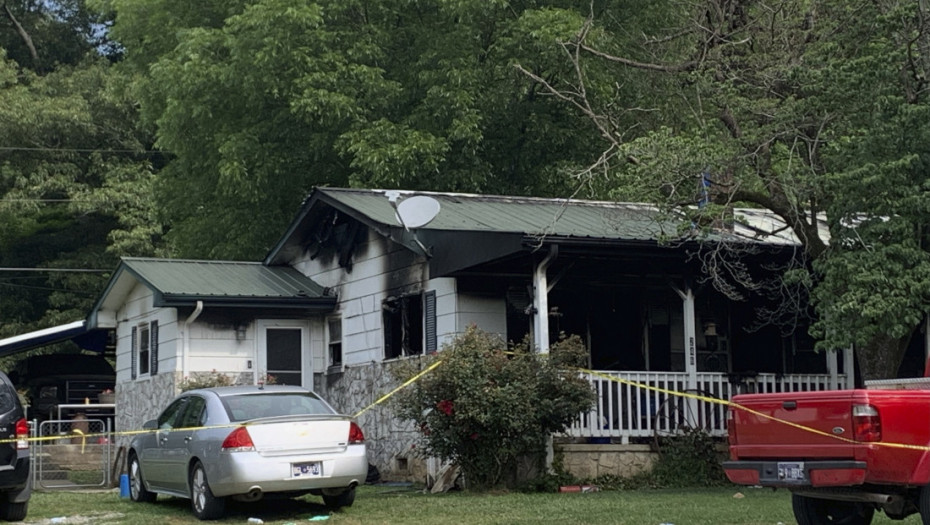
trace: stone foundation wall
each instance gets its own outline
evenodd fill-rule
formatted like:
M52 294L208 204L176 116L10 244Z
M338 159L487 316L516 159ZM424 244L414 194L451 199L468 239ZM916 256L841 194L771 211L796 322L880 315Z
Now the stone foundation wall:
M318 386L317 391L332 404L337 411L353 416L364 409L365 411L356 418L366 437L369 462L377 466L384 480L425 482L427 474L427 459L419 455L418 439L419 435L410 422L403 421L393 416L390 399L379 404L373 405L380 397L390 392L400 384L390 373L393 363L372 362L362 365L346 366L342 372L321 374L315 382Z
M601 476L609 475L621 477L628 477L650 470L657 456L651 449L650 445L580 444L554 444L555 454L561 454L564 470L579 479L591 480Z
M144 422L157 416L178 393L177 386L182 378L180 372L171 373L167 372L152 377L146 380L121 383L116 385L116 430L121 431L140 430ZM118 446L128 446L133 436L120 435L115 441Z

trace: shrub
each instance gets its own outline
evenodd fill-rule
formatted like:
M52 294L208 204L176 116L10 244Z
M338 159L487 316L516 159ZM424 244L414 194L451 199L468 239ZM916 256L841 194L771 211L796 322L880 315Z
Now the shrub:
M553 433L565 430L578 415L593 406L594 394L589 383L570 367L583 365L588 355L579 337L563 337L551 347L549 356L534 353L527 342L512 346L508 351L500 339L473 326L431 359L443 359L443 364L421 378L414 387L401 391L394 402L398 416L414 421L421 434L423 449L428 454L460 465L471 488L487 488L520 481L507 477L529 462L537 468L541 467L545 458L547 438ZM395 368L394 373L401 379L415 374L414 366L423 363L411 361L408 365Z
M180 383L179 388L181 392L202 388L208 388L222 386L230 386L235 384L233 379L227 374L221 373L214 370L208 373L196 372L189 377L185 377Z
M678 435L664 438L661 452L650 474L658 487L679 488L705 486L714 486L726 484L727 480L722 468L720 455L713 437L703 430L693 429Z

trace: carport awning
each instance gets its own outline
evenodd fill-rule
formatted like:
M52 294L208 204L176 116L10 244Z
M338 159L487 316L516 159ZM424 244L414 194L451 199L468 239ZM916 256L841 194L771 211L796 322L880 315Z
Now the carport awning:
M86 325L86 321L82 320L23 334L0 340L0 357L2 357L40 347L69 340L73 340L81 347L92 351L103 352L106 345L107 335L106 330L89 330Z

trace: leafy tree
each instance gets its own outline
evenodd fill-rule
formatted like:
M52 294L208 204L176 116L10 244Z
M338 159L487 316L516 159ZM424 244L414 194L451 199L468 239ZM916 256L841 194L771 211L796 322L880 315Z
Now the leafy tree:
M0 47L7 49L7 57L22 67L41 73L53 71L58 65L77 65L88 55L99 53L116 59L120 52L107 38L106 28L109 23L108 18L86 7L84 0L5 0L0 7Z
M108 62L92 59L75 66L62 66L42 77L6 58L0 48L0 217L5 227L0 233L0 267L37 269L41 271L3 271L0 275L0 315L4 321L0 331L5 336L85 317L106 280L103 272L70 271L76 269L112 269L119 255L150 255L158 253L160 226L155 217L152 196L152 163L145 149L145 134L135 129L134 105L122 95L118 77L113 76Z
M639 72L641 77L671 80L647 107L667 117L630 132L625 116L645 101L598 96L582 75L568 85L529 74L553 95L581 109L598 128L605 148L590 171L609 174L597 188L614 199L649 200L708 228L731 224L733 206L756 206L772 210L802 242L814 273L804 278L797 267L790 268L791 283L813 286L821 349L855 344L864 377L893 377L911 334L930 309L923 212L927 207L925 181L926 90L928 38L927 13L923 2L710 0L669 5L651 5L648 9L667 29L636 39L612 30L609 13L594 13L574 38L562 43L571 64L579 71L605 67ZM823 211L830 217L830 243L818 224ZM670 97L681 102L679 114L662 113Z
M413 421L420 430L426 454L453 462L461 467L471 488L488 488L521 480L513 479L522 461L530 459L533 466L540 467L545 458L547 437L556 432L564 431L580 413L589 409L593 402L593 392L588 382L572 369L586 363L587 353L579 337L564 338L552 346L549 356L538 355L525 343L505 352L506 346L499 339L472 326L435 356L444 363L421 378L414 387L400 392L394 401L399 417ZM395 372L402 380L414 373L410 366L401 366Z
M551 6L565 2L490 3L476 0L430 3L390 0L384 2L267 0L247 2L180 2L173 0L111 0L99 3L117 14L111 35L126 48L124 67L132 72L145 121L157 129L157 146L173 155L159 181L158 193L171 227L169 235L183 256L249 258L264 255L313 185L333 185L547 195L562 195L572 190L571 172L591 153L591 131L579 127L583 120L549 97L511 67L518 59L545 77L571 72L551 43L572 34L583 19L579 12L554 11Z

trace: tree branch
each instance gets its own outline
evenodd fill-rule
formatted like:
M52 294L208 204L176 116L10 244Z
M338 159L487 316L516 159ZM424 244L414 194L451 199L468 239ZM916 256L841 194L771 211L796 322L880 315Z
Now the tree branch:
M4 2L2 7L6 16L11 22L22 40L27 47L34 62L38 63L38 55L30 36L18 21L9 8L6 2Z

